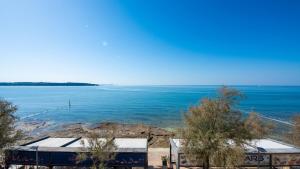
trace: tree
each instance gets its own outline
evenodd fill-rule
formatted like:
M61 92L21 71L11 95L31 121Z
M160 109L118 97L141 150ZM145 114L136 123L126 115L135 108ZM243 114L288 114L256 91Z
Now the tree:
M17 110L17 107L11 103L7 101L3 100L0 100L0 156L3 156L3 153L4 149L14 144L17 140L21 138L22 134L21 130L16 130L15 125L16 119L17 119L15 115L14 115ZM1 163L3 162L2 160Z
M202 100L199 105L190 108L188 112L185 115L185 126L180 132L183 139L183 150L188 160L192 163L199 165L203 165L205 169L208 169L211 165L228 168L240 165L244 162L245 145L249 143L250 140L256 137L255 135L248 130L245 124L245 120L242 116L242 112L238 110L236 106L243 97L243 96L239 91L225 87L224 87L219 90L217 97L213 99L207 98Z
M300 146L300 114L297 115L293 117L293 122L294 124L292 130L292 136L293 144L297 145L295 146Z
M258 113L254 112L250 112L247 118L244 123L247 130L250 131L251 134L253 138L260 139L261 139L268 135L272 131L275 126L273 123L268 123L263 121L261 117L260 117Z
M115 153L114 153L117 147L115 144L113 135L108 135L104 138L100 138L98 134L92 132L86 142L84 140L80 143L86 148L86 151L79 153L78 152L77 159L78 163L79 163L88 159L92 160L92 169L105 169L108 161L113 160L115 157Z

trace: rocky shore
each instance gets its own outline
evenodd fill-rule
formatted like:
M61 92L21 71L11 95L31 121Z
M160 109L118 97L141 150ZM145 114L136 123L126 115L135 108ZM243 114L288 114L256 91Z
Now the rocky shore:
M168 138L175 136L174 132L163 129L158 127L150 126L142 124L124 124L108 122L90 125L85 124L81 123L70 124L54 127L50 129L48 128L52 125L44 122L43 123L35 122L31 122L29 123L25 123L19 124L18 128L22 129L26 136L22 142L30 141L44 136L59 137L86 137L92 133L96 133L103 137L109 133L113 133L111 132L114 131L114 136L122 138L126 137L133 138L148 138L148 145L150 148L159 147L168 147Z

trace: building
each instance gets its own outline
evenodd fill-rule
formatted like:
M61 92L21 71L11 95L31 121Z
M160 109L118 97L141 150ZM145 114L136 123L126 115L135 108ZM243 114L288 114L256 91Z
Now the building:
M300 166L300 149L296 147L270 139L262 139L258 140L253 140L250 144L245 146L246 148L246 154L244 163L242 167L267 167L271 168L276 167L291 167ZM181 139L170 139L170 162L176 164L176 168L179 169L180 167L197 167L191 163L185 158L182 148ZM197 166L198 168L202 166Z
M42 166L46 166L52 168L55 166L69 166L88 167L92 166L92 160L88 159L79 163L76 159L77 155L81 152L85 152L85 146L81 142L87 142L87 138L56 138L46 137L41 139L30 142L19 146L15 146L10 148L6 150L5 155L5 160L6 168L9 168L9 166L13 165L36 166L34 165ZM147 151L148 153L147 139L143 138L115 138L114 141L117 148L115 151L116 155L114 159L106 163L111 167L118 168L127 167L125 168L140 167L147 168L148 164Z

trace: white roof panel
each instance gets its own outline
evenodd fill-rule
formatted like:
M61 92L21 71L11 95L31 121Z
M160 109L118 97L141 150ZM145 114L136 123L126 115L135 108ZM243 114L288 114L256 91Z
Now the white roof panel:
M115 143L118 148L147 148L147 139L130 138L117 138L119 139L115 139Z
M139 138L116 138L115 141L116 146L119 148L147 148L147 139ZM87 138L83 138L67 146L68 147L83 147L82 143L83 141L86 148L88 146L88 142ZM101 138L101 139L105 140L102 138Z
M265 149L268 152L275 152L294 151L298 151L300 150L296 148L291 145L288 145L284 143L279 142L274 140L268 139L259 139L251 141L250 145L246 145L246 148L249 150L256 150L257 147ZM181 139L172 139L172 140L178 148L182 147L181 143Z
M43 140L30 144L25 146L32 146L47 147L61 147L61 146L70 142L76 139L77 138L48 138Z
M180 141L182 140L180 139L173 139L173 141L177 147L181 147Z
M260 147L266 149L287 149L296 148L276 141L268 139L261 139L259 140L255 140L251 141L250 145L252 145L256 147Z

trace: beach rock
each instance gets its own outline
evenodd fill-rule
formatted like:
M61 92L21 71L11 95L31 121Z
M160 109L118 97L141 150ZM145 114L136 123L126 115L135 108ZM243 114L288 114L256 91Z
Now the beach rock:
M123 124L119 123L105 122L106 123L101 123L90 125L85 124L81 123L68 124L56 127L38 134L36 133L28 136L26 140L41 137L47 135L53 137L88 137L92 133L96 133L103 137L109 134L113 133L113 137L125 138L123 137L130 138L147 138L149 147L169 147L169 138L174 136L174 132L168 131L164 129L158 127L150 126L142 124Z

